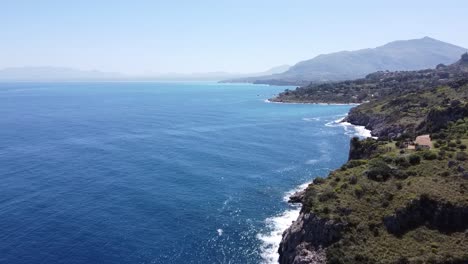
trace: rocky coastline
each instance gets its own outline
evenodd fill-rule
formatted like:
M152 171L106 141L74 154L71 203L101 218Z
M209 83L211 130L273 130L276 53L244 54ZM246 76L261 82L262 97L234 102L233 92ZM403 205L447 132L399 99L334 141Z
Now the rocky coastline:
M291 196L289 202L302 204L300 215L283 234L278 251L280 264L371 263L395 263L400 264L421 263L454 264L468 263L468 198L468 155L467 151L468 139L468 54L464 54L460 61L452 65L422 72L387 73L377 73L378 81L373 81L374 75L367 77L378 87L389 88L386 94L381 93L379 97L351 109L347 117L342 121L368 129L378 140L370 138L363 140L356 138L351 139L348 162L338 169L330 173L327 178L318 178L304 190ZM409 149L407 144L423 133L431 136L434 146L423 149ZM278 96L289 100L280 99L275 101L286 101L311 102L310 98L315 95L299 97L297 95L309 90L299 89L293 92L288 91ZM335 86L339 88L349 83L339 83ZM442 73L449 78L439 79ZM410 89L399 88L409 84ZM399 86L395 80L402 81Z
M283 232L282 240L278 250L280 264L327 264L327 258L325 248L340 239L346 224L337 222L330 219L323 218L308 211L303 205L297 220L292 223L290 227ZM296 192L290 196L288 203L300 204L304 204L307 189ZM348 122L354 125L362 126L362 123L352 123L353 121L346 118L342 122ZM353 151L351 146L350 153L351 158Z

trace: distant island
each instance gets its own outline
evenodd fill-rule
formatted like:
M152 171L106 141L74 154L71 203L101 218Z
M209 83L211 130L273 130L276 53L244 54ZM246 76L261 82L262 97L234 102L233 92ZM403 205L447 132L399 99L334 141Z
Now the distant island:
M229 79L222 82L241 82L276 85L298 85L302 86L307 85L312 82L319 83L333 81L340 81L361 78L373 72L380 71L402 71L417 70L429 68L439 63L448 64L455 62L461 54L467 51L468 49L427 37L419 39L394 41L376 48L371 48L353 51L344 51L328 54L320 55L312 59L303 61L298 63L281 73L269 75L259 75L246 78Z
M440 64L434 69L418 71L388 72L376 72L362 79L319 85L312 85L285 92L271 100L279 102L318 102L364 103L352 109L345 121L368 128L378 139L352 139L348 162L325 178L316 178L305 191L297 193L291 197L291 202L298 202L302 204L300 216L284 233L279 250L281 264L317 263L396 263L400 264L415 263L447 263L457 264L468 263L468 242L467 238L468 216L468 54L464 54L460 60L448 66Z

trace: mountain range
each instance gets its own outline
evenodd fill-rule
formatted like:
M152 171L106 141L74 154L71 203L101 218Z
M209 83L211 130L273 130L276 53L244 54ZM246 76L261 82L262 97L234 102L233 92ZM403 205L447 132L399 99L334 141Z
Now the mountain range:
M438 64L450 64L458 60L461 54L465 53L468 49L428 37L418 39L394 41L378 47L358 50L354 51L342 51L334 53L319 55L312 59L302 61L296 64L283 73L245 78L227 80L223 82L239 82L292 85L305 85L311 82L321 82L347 80L361 78L372 72L389 70L390 71L417 70L429 68L433 67Z
M230 73L226 72L186 73L152 73L141 75L127 75L115 72L106 72L95 70L85 70L63 67L53 67L49 66L33 67L13 67L0 70L0 81L217 81L230 78L243 78L255 75L269 75L281 73L289 69L290 65L281 65L263 72L253 73Z

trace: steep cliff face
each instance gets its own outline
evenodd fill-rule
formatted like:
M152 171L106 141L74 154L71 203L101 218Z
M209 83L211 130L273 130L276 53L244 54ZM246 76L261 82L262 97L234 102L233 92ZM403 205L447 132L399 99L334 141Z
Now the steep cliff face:
M464 117L464 116L468 116L468 104L464 104L458 100L453 100L448 107L440 107L432 108L427 115L424 121L420 126L420 130L430 132L434 132L446 127L449 122L458 120Z
M441 232L449 233L456 232L464 232L468 227L468 206L459 206L449 203L437 200L423 195L419 198L412 201L406 206L398 210L393 214L385 217L383 221L386 228L390 233L400 236L408 232L421 226L426 226L430 228L435 229Z
M339 169L334 171L326 178L316 179L306 190L291 197L291 202L301 202L303 206L299 218L284 232L279 250L280 264L332 263L336 264L417 263L454 264L468 263L468 220L468 181L468 155L466 151L468 143L468 114L463 112L464 104L455 103L450 105L444 113L450 117L442 117L442 122L449 127L437 131L437 149L420 151L405 149L403 143L381 139L351 140L349 161ZM461 112L465 114L455 122L446 122Z
M351 109L348 115L344 121L350 123L354 125L365 126L365 128L371 130L373 136L380 137L396 137L401 134L410 132L410 133L414 131L414 125L406 125L390 122L389 118L386 116L378 113L361 111L363 110L358 107Z
M283 234L283 238L281 242L279 250L280 258L280 263L303 264L307 263L318 264L326 263L326 253L324 248L337 241L341 238L342 231L345 225L329 219L321 218L312 213L302 212L298 218Z
M326 98L337 99L336 94L344 98L359 96L364 90L369 101L351 109L345 121L370 129L380 139L351 140L348 162L325 178L316 179L304 192L290 199L303 204L300 216L284 233L279 250L281 264L316 263L351 264L427 263L446 264L468 263L468 181L468 53L457 63L447 66L439 65L437 70L410 72L382 72L370 75L366 79L297 89L290 98L314 102ZM433 148L426 150L408 149L406 143L422 133L429 133L434 141Z

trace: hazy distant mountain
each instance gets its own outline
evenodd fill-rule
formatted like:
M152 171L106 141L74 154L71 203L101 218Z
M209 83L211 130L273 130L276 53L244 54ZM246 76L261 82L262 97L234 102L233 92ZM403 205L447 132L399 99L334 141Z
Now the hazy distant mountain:
M284 64L286 65L282 65L280 66L274 67L262 73L266 74L264 75L269 74L277 74L285 72L291 68L291 67L292 66Z
M293 66L288 70L283 73L263 76L230 80L232 82L246 82L276 84L303 84L312 81L334 81L361 78L370 73L385 70L393 71L404 70L414 70L430 68L440 63L446 64L450 64L456 61L468 49L427 37L419 39L395 41L373 49L365 49L354 51L344 51L328 54L320 55L312 59L300 62Z
M60 67L51 67L47 66L41 67L21 67L7 68L0 70L0 81L80 81L107 80L111 81L128 80L135 80L156 81L160 80L175 81L217 81L225 79L238 78L242 78L250 76L267 75L279 73L286 71L291 66L287 65L282 65L270 69L264 72L247 74L238 73L218 72L194 73L181 73L151 74L136 76L131 76L113 72L91 71Z
M156 74L148 75L142 78L148 79L161 80L173 80L178 81L178 80L201 81L217 81L229 79L247 78L253 76L268 75L280 73L287 71L291 66L289 65L280 65L263 72L249 73L241 73L219 72L212 72L190 73L176 73Z
M111 80L124 77L124 75L118 73L108 72L94 71L79 70L71 68L57 67L21 67L7 68L0 70L0 80L5 81L50 81L73 80Z

